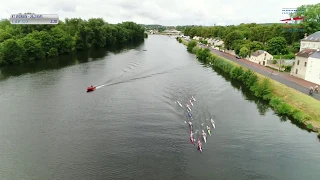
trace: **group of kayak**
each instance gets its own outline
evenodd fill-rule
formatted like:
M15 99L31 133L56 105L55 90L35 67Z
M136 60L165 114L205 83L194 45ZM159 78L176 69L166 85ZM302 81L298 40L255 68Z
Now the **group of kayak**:
M203 149L202 147L202 143L199 137L197 138L197 142L194 141L196 141L194 134L195 132L196 134L200 131L196 130L194 133L193 122L192 124L193 117L191 113L191 106L194 106L193 102L195 102L196 101L194 97L192 96L191 98L185 106L188 114L188 121L185 123L188 123L190 130L190 142L195 145L197 143L197 148L202 154ZM203 129L201 133L202 137L202 138L205 143L207 142L207 134L208 133L211 137L211 128L208 126L206 126L206 127L207 133L204 130ZM215 128L215 123L213 119L211 117L210 121L213 128ZM183 108L182 104L178 101L176 102L180 105L179 106ZM204 125L203 123L202 126Z

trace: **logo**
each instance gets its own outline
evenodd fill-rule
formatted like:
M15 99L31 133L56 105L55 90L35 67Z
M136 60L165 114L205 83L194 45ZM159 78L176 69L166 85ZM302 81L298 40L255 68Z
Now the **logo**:
M297 17L293 17L285 19L279 20L284 22L287 23L288 23L290 20L292 24L293 23L296 21L301 21L306 17L302 17L298 16Z
M297 10L297 8L282 8L282 14L292 14L300 12L300 11Z
M292 26L288 24L298 24L305 19L305 16L296 16L294 17L290 17L285 19L279 20L286 23L284 24L286 25L282 26L284 32L303 32L305 27L297 25ZM291 15L295 14L299 12L297 9L298 8L282 8L282 14L287 14Z

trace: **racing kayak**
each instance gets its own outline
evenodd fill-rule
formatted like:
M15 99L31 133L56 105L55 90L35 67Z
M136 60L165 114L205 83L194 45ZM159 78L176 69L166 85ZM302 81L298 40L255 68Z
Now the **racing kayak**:
M182 106L182 105L178 100L177 103L178 103L181 108Z
M211 117L211 123L213 127L214 128L215 128L215 124L213 123L215 123L213 119Z
M206 139L207 141L206 136L206 132L205 134L204 130L202 130L202 134L204 142L206 143Z
M211 136L211 131L209 126L207 126L207 130L209 135Z
M191 100L189 101L192 107L193 106L194 106Z
M191 144L195 144L194 141L195 141L192 130L190 132L190 140Z
M202 144L199 138L198 139L198 149L202 154L203 149L202 148Z
M193 126L192 122L190 120L188 123L191 130L192 130Z
M191 109L189 105L187 103L186 107L189 112L191 111Z

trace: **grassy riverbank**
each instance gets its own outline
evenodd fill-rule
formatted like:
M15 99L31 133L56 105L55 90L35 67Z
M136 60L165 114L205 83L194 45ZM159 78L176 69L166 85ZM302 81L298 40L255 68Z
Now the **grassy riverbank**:
M270 107L279 115L288 117L294 122L305 126L308 129L320 133L320 102L317 100L309 96L269 78L237 64L227 59L218 56L213 54L209 49L204 49L194 43L195 42L190 43L183 39L176 39L180 42L187 46L187 50L192 53L196 54L198 60L204 63L220 69L225 73L229 74L230 78L237 80L243 83L243 85L250 89L253 94L269 103Z

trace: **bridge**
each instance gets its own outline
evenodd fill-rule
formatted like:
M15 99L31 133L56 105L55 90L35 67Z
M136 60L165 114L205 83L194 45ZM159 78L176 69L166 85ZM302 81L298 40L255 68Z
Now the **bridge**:
M181 31L173 30L166 30L162 32L161 33L161 34L166 35L181 35L182 34Z

